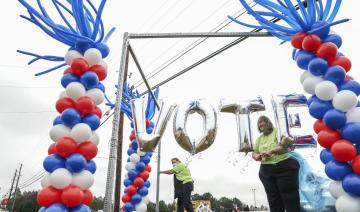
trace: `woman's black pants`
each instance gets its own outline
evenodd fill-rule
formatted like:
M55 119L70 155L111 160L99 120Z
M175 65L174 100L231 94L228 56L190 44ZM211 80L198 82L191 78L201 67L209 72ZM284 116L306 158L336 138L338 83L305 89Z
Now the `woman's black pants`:
M294 158L290 158L275 164L261 164L259 173L259 177L265 189L271 212L300 212L299 182L299 176L298 178L299 168L299 164Z
M185 208L187 212L193 212L193 206L191 200L191 192L193 189L193 184L192 182L188 182L190 183L183 184L182 191L182 193L179 197L178 195L177 204L177 212L184 212L184 210Z

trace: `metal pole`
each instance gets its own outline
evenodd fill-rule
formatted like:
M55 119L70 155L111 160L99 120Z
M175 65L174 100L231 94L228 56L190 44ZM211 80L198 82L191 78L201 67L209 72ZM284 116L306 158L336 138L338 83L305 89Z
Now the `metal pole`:
M115 197L114 208L114 212L120 212L121 186L122 164L122 157L123 137L123 133L124 117L124 113L120 111L120 118L118 134L117 156L116 165L115 184ZM125 82L127 78L128 67L129 51L127 51L126 54L125 70L124 75Z
M256 204L255 191L256 189L252 189L254 196L254 205L256 208Z
M152 38L150 39L159 38L187 38L208 37L245 37L243 36L250 37L272 37L271 33L265 32L195 32L193 33L151 33L133 34L129 34L129 39L137 39Z
M158 148L157 163L158 163L157 166L157 176L156 197L156 212L159 212L159 198L160 182L160 166L161 160L160 162L161 156L160 157L161 151L161 140L158 144Z
M114 180L115 162L116 156L119 126L120 120L119 121L120 113L120 108L122 96L124 79L125 66L126 60L126 56L128 49L128 34L129 33L125 32L123 38L123 43L121 59L120 67L119 71L118 84L117 93L114 111L114 116L112 130L112 134L110 148L108 165L107 178L105 195L104 204L104 212L112 212L112 196L113 194Z
M13 188L13 187L17 173L17 169L16 168L15 172L12 182L9 195L8 199L8 203L9 203L11 196Z
M15 211L14 210L14 208L16 200L17 191L19 179L21 174L22 164L20 165L19 174L18 175L16 184L14 193L14 197L13 204L11 210L11 212Z

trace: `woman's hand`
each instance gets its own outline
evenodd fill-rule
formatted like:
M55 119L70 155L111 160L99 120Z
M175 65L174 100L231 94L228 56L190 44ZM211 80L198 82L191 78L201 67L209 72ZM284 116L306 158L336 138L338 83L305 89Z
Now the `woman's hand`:
M253 156L252 156L255 161L261 161L262 160L262 156L263 155L259 154L254 153Z
M262 151L261 156L266 159L267 158L271 157L271 156L275 153L271 150L267 151L263 152Z

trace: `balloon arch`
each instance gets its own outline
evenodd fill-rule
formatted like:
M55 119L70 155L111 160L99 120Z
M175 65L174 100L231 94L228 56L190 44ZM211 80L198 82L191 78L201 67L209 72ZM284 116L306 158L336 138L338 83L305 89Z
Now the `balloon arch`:
M297 145L316 145L316 140L310 135L292 135L289 124L297 125L297 115L287 113L287 107L308 106L310 115L317 119L314 125L318 143L325 148L321 153L321 160L325 165L325 172L332 181L329 188L330 193L336 198L336 210L341 211L360 211L360 147L360 106L357 98L360 93L360 85L347 74L351 67L351 61L338 50L342 43L341 37L331 31L329 27L349 21L346 19L334 21L341 4L341 0L336 0L334 4L329 0L325 4L321 1L309 0L304 3L298 0L296 6L289 0L257 0L256 3L265 11L254 11L244 0L240 0L241 5L259 22L257 26L229 17L233 21L246 27L257 28L253 32L241 33L185 33L163 34L124 34L124 40L116 101L113 105L108 99L108 105L115 108L108 173L107 189L105 197L105 211L111 211L112 195L116 153L115 143L118 139L120 116L120 110L132 121L131 143L127 152L129 156L126 166L127 176L123 183L126 187L121 199L124 203L123 211L146 211L148 200L147 196L150 185L148 179L151 168L149 164L154 149L158 145L174 106L167 107L158 99L160 83L154 93L148 84L142 72L141 67L129 43L129 39L142 38L186 37L241 37L236 41L183 70L181 74L202 63L223 51L249 37L275 36L285 42L289 41L294 48L293 58L300 69L304 70L301 76L301 82L305 91L312 96L308 99L302 95L278 96L272 100L277 125L279 132L293 138ZM96 131L100 125L102 111L98 106L105 100L105 89L101 81L107 77L107 66L104 60L110 52L106 43L113 32L114 28L106 34L101 17L106 0L101 0L98 9L91 1L73 0L62 3L53 0L54 7L63 21L62 25L55 23L38 0L38 10L23 0L18 0L29 12L29 17L21 15L22 18L34 24L54 39L68 46L68 50L64 57L48 55L44 56L20 50L17 52L34 57L29 64L42 59L62 63L36 75L46 74L57 69L67 66L61 79L61 84L64 88L56 104L56 110L61 114L54 119L53 126L50 131L50 137L54 142L49 148L48 155L45 159L43 165L48 174L42 181L42 189L38 194L38 202L43 207L40 211L90 211L89 206L93 197L89 189L94 182L93 175L97 169L93 159L96 155L99 138ZM216 133L216 114L213 108L203 101L194 101L178 107L174 121L174 134L181 147L193 154L205 150L213 143ZM221 104L222 112L235 113L239 132L239 151L252 151L252 136L249 119L251 112L264 110L261 99L239 103ZM144 101L140 94L128 87L125 81L127 61L130 52L148 88L148 102ZM196 111L205 118L205 135L196 145L191 142L184 129L187 116ZM260 30L265 30L270 33L261 33ZM76 24L71 24L69 18ZM281 24L274 23L280 20Z

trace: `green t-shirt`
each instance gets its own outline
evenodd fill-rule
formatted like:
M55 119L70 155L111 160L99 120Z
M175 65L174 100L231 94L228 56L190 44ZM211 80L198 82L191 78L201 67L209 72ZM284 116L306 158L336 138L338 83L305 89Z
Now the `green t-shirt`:
M278 146L277 131L277 129L275 129L268 135L261 134L256 140L254 152L257 153L258 153L270 150ZM275 164L289 158L291 156L287 153L283 153L285 154L274 154L270 157L260 162L263 164Z
M173 169L173 170L175 173L176 177L178 180L183 182L183 184L193 181L191 175L190 171L186 165L182 163L178 163Z

